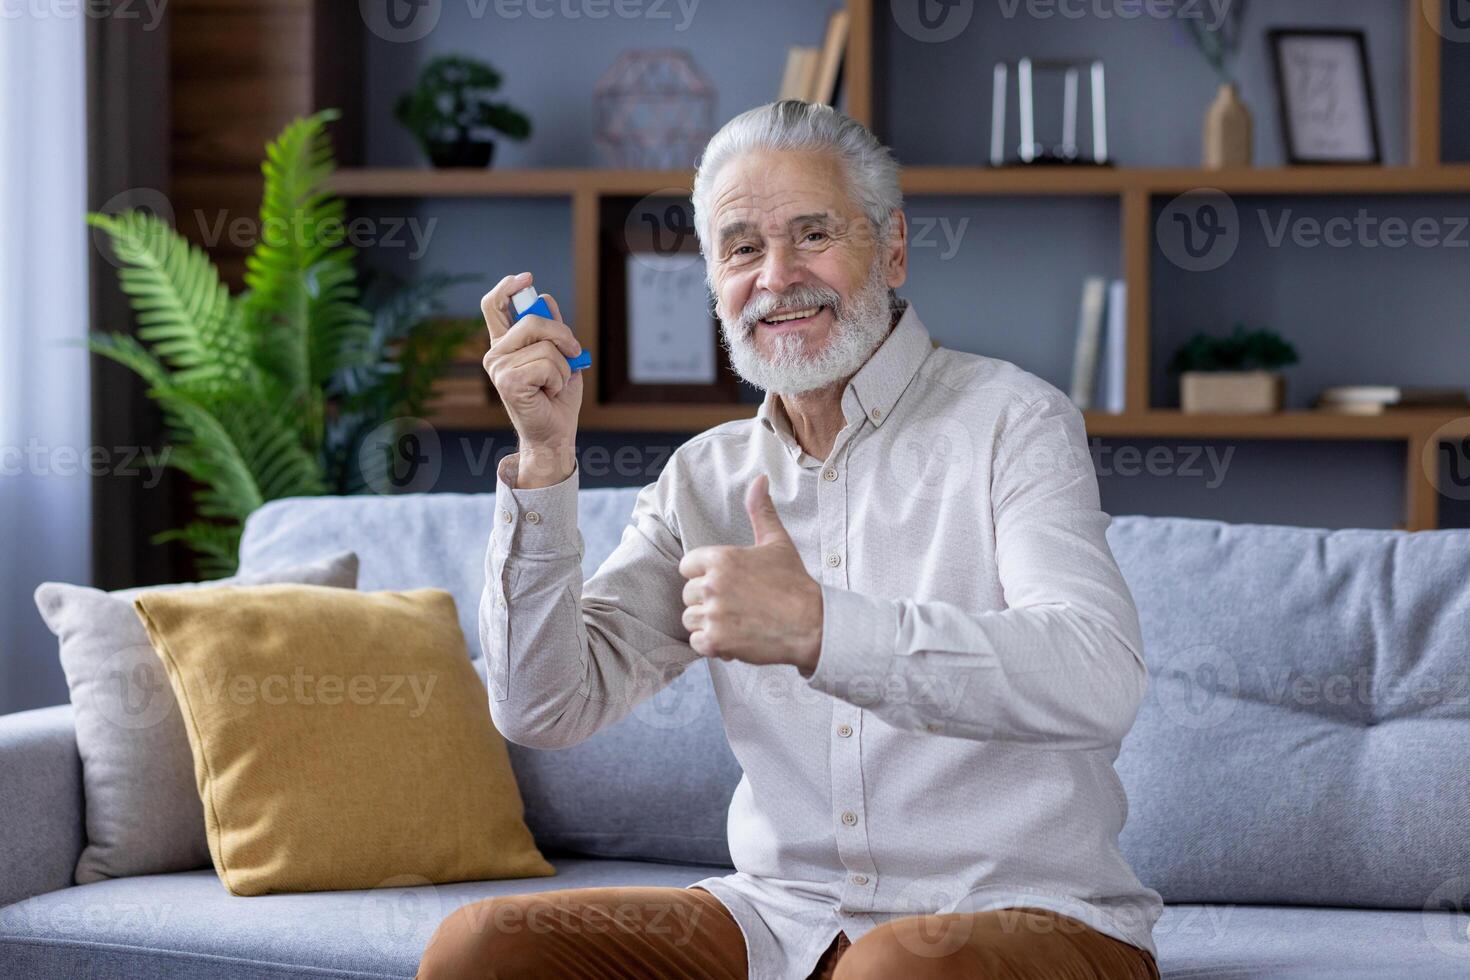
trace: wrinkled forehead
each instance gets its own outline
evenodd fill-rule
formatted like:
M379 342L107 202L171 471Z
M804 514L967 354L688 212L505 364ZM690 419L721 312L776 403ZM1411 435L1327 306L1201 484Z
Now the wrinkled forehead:
M794 218L825 214L835 221L849 221L861 211L850 193L844 173L834 155L818 151L760 151L740 155L729 161L718 174L711 193L712 206L709 226L718 242L722 234L734 228L755 229L764 234L780 233Z

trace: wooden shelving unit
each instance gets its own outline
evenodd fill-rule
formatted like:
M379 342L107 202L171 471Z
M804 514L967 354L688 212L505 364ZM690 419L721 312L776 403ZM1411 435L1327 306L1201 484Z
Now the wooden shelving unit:
M907 196L1032 195L1114 197L1119 201L1121 270L1131 298L1150 296L1154 209L1157 199L1204 187L1242 195L1470 194L1470 166L1440 163L1440 37L1430 23L1439 13L1440 0L1409 1L1409 167L1298 167L1208 171L1188 168L1042 169L913 166L904 171ZM1108 437L1399 441L1405 445L1406 514L1401 526L1414 531L1438 526L1438 494L1422 463L1429 438L1470 436L1470 419L1427 413L1364 417L1312 411L1287 411L1268 416L1191 415L1150 405L1150 304L1129 303L1126 411L1120 414L1086 413L1089 434ZM336 173L334 188L348 197L557 197L570 199L575 299L580 321L599 324L598 235L602 199L666 194L686 196L693 180L691 171L640 171L564 168L537 170L449 170L346 168ZM585 430L694 431L754 414L754 405L607 403L599 399L596 372L589 372L581 424ZM874 17L886 14L886 5L870 0L846 0L852 15L844 82L845 109L856 118L871 124L874 101ZM505 428L509 421L488 396L484 406L443 405L432 418L436 425L463 429ZM579 336L597 360L597 330L586 330Z

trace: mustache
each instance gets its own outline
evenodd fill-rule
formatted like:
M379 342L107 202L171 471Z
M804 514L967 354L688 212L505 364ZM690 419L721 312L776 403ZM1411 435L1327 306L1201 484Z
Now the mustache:
M781 294L764 293L749 302L741 313L738 323L742 337L754 330L756 322L780 308L803 308L827 305L839 319L841 315L841 299L838 293L829 287L810 284L803 284L794 287Z

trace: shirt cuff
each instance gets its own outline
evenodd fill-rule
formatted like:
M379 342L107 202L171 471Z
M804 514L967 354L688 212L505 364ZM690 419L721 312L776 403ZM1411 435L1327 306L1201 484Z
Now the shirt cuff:
M578 549L578 497L580 469L576 461L570 475L558 483L543 488L519 489L514 487L518 472L519 454L515 452L505 457L498 466L495 501L495 542L502 554L508 551L514 541L517 551L531 553L555 553Z
M806 681L812 688L846 700L855 689L873 689L890 673L896 649L899 620L897 604L891 600L872 597L834 586L822 585L823 620L820 652L816 667Z

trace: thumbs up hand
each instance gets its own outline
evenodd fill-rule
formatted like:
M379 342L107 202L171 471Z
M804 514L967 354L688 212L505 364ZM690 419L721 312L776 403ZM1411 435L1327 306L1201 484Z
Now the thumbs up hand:
M809 574L770 497L768 477L763 473L752 482L744 500L756 541L751 547L709 545L686 552L678 568L687 581L682 594L685 607L682 622L690 634L690 646L701 656L741 661L757 665L792 664L808 677L815 668L820 651L823 616L821 586Z

